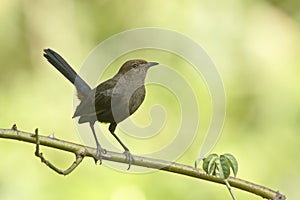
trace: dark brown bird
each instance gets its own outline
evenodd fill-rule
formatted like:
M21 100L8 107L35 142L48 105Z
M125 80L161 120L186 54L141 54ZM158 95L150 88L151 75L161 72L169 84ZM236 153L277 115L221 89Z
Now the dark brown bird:
M71 67L58 53L50 49L44 49L44 55L51 64L67 78L70 82L74 84L77 90L78 97L81 101L77 107L73 116L73 117L79 117L79 123L89 123L95 139L97 147L97 153L95 159L100 161L100 165L102 162L102 153L106 152L101 146L97 138L94 127L95 122L97 121L105 123L110 123L109 130L110 132L122 146L125 151L124 153L129 164L128 170L133 160L133 159L128 148L124 144L115 133L115 131L117 124L127 118L137 110L142 103L145 97L145 88L144 83L147 72L150 67L159 64L155 62L149 62L140 59L132 60L125 62L114 77L99 84L96 88L92 89L88 85Z

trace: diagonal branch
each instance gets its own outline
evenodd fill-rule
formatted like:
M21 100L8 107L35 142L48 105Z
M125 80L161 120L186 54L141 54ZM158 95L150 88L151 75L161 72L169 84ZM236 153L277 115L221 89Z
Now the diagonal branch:
M42 136L38 136L34 133L29 133L17 130L17 127L14 125L12 129L0 129L0 138L19 140L25 142L33 143L37 145L37 149L36 153L42 154L38 152L38 145L48 146L49 147L73 153L77 155L75 161L70 168L64 171L57 169L57 171L49 166L52 169L61 174L65 175L69 173L75 169L81 162L85 156L94 158L96 154L96 148L88 147L81 145L58 139L51 137ZM134 159L133 165L162 170L183 175L217 183L225 184L224 180L215 176L208 175L203 171L190 166L172 162L156 159L133 155ZM283 200L287 198L278 192L263 186L252 183L238 178L231 177L227 179L229 184L233 187L252 193L267 199L278 200ZM123 153L119 153L108 151L102 156L103 160L107 160L115 162L123 163L127 163L126 157ZM38 156L42 159L46 160L45 159ZM62 173L65 172L66 174Z

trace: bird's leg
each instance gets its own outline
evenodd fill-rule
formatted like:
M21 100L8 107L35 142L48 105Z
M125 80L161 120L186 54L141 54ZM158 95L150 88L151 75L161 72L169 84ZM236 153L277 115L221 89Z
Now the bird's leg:
M94 138L96 143L97 148L97 152L95 158L94 156L95 164L96 164L99 159L100 164L101 166L102 162L102 153L106 153L106 151L104 148L103 150L99 142L98 141L94 127L95 122L90 122L90 127L93 133Z
M126 160L127 160L129 165L127 170L129 170L131 166L131 164L134 160L132 155L131 154L129 150L124 144L118 137L114 132L116 128L117 124L115 123L111 123L109 127L109 130L110 132L116 139L121 145L125 151L124 150L125 157L126 155Z

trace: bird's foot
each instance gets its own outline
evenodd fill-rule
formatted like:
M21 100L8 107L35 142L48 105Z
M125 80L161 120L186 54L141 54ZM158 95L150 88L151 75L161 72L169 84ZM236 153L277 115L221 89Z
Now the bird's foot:
M106 149L104 149L99 146L97 146L97 152L95 156L94 157L95 164L97 164L98 160L100 165L102 164L102 153L106 154L107 153Z
M126 157L126 161L128 162L128 166L129 165L127 170L129 170L131 166L132 162L133 164L134 159L132 155L129 150L125 150L124 153Z

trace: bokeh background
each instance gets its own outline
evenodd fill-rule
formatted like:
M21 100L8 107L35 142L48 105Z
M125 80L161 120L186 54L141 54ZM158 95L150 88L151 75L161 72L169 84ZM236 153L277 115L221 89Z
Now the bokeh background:
M290 199L297 199L300 182L300 158L298 154L300 145L300 93L299 89L300 63L300 4L298 0L206 1L175 1L167 0L162 2L157 0L147 1L130 0L126 1L68 1L34 1L2 0L0 8L0 95L0 128L10 128L15 122L20 130L31 131L38 127L43 135L55 133L56 137L75 142L81 143L72 119L74 88L48 64L42 56L42 49L49 47L56 49L78 70L90 51L99 43L114 34L130 29L151 26L172 29L188 36L203 46L216 64L223 79L227 97L227 115L222 136L213 151L219 153L230 152L236 156L240 164L239 177L281 191ZM164 172L156 172L144 174L128 174L103 166L95 166L92 159L87 159L70 175L65 177L58 175L51 171L34 156L34 145L25 143L0 139L0 199L6 200L19 199L125 199L230 199L229 193L224 186ZM73 156L62 152L43 148L46 156L60 167L67 167L73 160ZM192 165L198 154L201 141L195 141L178 162ZM238 199L261 199L242 191L235 190ZM137 115L142 116L148 112L144 106ZM149 100L159 97L154 90ZM112 74L118 69L117 65L112 70Z

